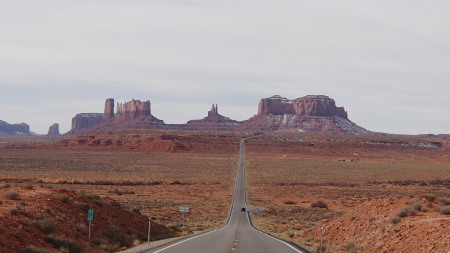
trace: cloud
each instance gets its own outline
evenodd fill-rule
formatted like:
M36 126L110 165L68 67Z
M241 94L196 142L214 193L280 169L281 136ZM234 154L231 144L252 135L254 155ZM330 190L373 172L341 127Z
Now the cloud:
M293 99L310 94L322 94L330 96L347 109L352 120L370 130L412 133L444 131L450 122L441 116L447 113L450 74L447 69L450 64L450 34L446 32L450 22L446 12L450 6L447 1L435 1L431 4L420 1L300 1L296 0L264 1L152 1L134 0L130 1L104 0L59 1L51 0L34 1L18 0L2 3L0 10L0 87L0 106L9 110L0 114L0 119L15 122L25 121L40 132L47 132L47 122L59 121L66 131L75 112L102 111L104 98L113 97L120 101L132 99L151 100L158 117L168 122L184 122L206 112L212 103L218 103L223 113L232 118L245 119L255 114L259 99L277 94ZM41 121L25 112L28 105L39 109ZM62 101L66 101L65 112L55 108ZM425 117L428 124L418 123L418 115ZM10 105L19 101L23 108ZM405 120L397 121L391 119L401 117ZM44 99L49 106L40 105ZM180 113L180 108L185 108L186 112Z

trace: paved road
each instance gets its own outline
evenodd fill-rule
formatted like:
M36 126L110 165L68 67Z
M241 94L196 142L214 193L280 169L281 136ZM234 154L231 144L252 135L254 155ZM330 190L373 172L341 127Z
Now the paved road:
M302 251L280 240L274 238L251 227L247 211L241 211L242 207L247 209L245 183L245 138L240 143L240 157L238 163L238 167L236 185L232 211L228 223L220 229L178 241L149 250L144 252L151 253L201 253L205 252L224 253L230 253L234 252L241 253L283 253L308 252Z

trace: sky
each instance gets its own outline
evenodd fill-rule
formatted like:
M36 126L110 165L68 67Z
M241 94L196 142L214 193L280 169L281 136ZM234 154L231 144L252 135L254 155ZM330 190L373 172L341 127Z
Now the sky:
M327 95L345 108L351 121L371 131L401 134L429 134L450 133L450 31L450 1L383 0L369 1L239 0L39 0L0 0L0 119L12 123L28 123L31 131L44 134L53 123L59 123L62 134L70 130L72 118L78 113L103 112L105 99L112 98L119 102L135 99L151 101L152 114L166 123L181 123L205 117L212 104L218 104L220 114L236 120L246 120L256 114L259 99L279 95L292 99L309 95Z

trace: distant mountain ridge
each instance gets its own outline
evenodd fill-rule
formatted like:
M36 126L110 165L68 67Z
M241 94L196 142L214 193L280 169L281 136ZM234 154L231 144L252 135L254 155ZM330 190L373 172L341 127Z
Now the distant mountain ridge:
M26 135L31 135L29 125L25 124L26 123L14 124L10 124L4 121L0 120L0 135L15 135L19 136Z
M132 100L124 103L117 103L116 112L114 112L114 99L110 98L106 100L103 114L99 113L79 113L72 119L72 128L67 134L80 134L88 132L116 131L130 129L156 129L179 130L210 131L260 132L296 132L338 134L356 135L370 132L350 121L347 113L343 107L337 107L334 100L325 95L309 95L292 100L276 95L268 98L261 99L258 108L258 114L245 121L237 121L219 114L218 106L213 104L206 117L198 120L191 120L184 124L165 124L163 120L158 119L151 114L151 101Z

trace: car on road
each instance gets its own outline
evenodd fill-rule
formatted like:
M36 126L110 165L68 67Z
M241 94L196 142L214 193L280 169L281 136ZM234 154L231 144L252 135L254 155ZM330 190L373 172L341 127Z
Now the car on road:
M244 212L247 210L245 209L247 208L243 207L242 206L241 211L245 211Z

